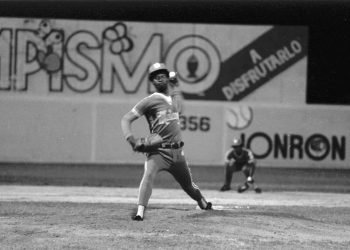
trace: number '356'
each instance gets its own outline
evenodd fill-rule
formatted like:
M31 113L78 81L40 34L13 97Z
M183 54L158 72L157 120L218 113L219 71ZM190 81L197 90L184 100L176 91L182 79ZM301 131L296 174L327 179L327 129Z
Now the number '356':
M185 116L181 115L180 118L180 122L181 130L197 131L197 130L206 132L210 130L210 118L205 116Z

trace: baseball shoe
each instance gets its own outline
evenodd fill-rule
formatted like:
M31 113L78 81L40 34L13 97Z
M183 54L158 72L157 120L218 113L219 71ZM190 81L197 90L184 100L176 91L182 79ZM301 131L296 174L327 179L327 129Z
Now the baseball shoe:
M212 207L212 203L211 202L207 202L207 206L203 209L206 210L212 210L213 208Z
M198 207L203 210L211 210L212 208L212 204L211 202L207 202L205 199L205 198L202 197L198 202L197 200Z
M237 191L239 193L241 193L249 189L249 186L246 182L245 184L239 187Z
M256 193L262 193L262 189L257 187L257 188L254 189Z
M143 218L139 215L135 215L137 216L133 217L133 220L136 221L143 221Z
M196 210L213 210L213 206L211 202L207 202L206 206L205 207L199 206L199 203L196 207Z
M221 191L226 191L231 190L230 186L227 185L223 185L220 190Z

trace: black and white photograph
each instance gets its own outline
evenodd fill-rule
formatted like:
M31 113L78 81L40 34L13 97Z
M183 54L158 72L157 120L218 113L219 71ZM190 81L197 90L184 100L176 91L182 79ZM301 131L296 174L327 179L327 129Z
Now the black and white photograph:
M211 249L350 249L350 0L171 0L5 0L0 3L0 249Z

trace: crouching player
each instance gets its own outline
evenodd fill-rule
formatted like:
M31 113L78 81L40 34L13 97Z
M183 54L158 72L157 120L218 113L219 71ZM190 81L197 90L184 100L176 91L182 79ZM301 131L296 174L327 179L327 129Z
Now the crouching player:
M249 189L250 186L252 186L257 194L263 191L256 184L253 178L254 173L256 168L256 161L252 152L252 151L244 147L242 142L239 138L234 138L231 148L227 152L225 156L225 181L223 186L221 187L220 191L224 191L231 190L231 186L232 176L234 172L242 171L246 178L246 182L238 188L237 192L241 193Z

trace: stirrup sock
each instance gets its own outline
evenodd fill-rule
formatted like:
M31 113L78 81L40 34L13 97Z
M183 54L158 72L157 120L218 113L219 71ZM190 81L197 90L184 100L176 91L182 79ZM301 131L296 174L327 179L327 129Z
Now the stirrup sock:
M204 198L200 198L202 199L199 201L198 200L198 204L201 209L205 209L206 208L208 203L207 202Z
M144 216L145 206L141 205L138 205L138 208L136 216L137 215L139 215L142 219Z

